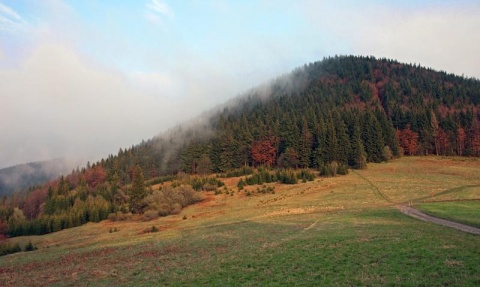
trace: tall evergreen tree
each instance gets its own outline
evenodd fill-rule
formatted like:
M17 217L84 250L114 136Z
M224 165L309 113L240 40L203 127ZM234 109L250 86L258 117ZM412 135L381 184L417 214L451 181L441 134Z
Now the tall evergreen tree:
M145 186L144 177L142 169L137 164L134 168L132 184L129 191L130 199L130 207L133 213L141 213L143 206L143 200L147 193Z
M382 133L381 127L373 112L371 110L366 112L363 124L362 137L365 149L367 156L367 160L371 162L380 162L384 160L383 156L384 140Z

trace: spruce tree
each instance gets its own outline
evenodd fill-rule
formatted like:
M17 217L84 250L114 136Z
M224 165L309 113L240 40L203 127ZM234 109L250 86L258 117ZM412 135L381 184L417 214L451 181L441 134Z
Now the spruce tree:
M130 205L132 212L137 213L141 213L142 211L143 204L143 200L146 195L146 191L142 169L138 165L134 167L134 169L132 185L130 189Z

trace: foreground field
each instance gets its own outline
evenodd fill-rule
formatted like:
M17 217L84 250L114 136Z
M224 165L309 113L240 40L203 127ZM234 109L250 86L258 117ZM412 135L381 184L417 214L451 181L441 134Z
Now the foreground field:
M399 203L422 204L443 201L462 200L462 204L470 204L469 200L480 199L480 160L459 158L408 157L385 164L370 165L367 170L356 171L342 177L317 179L313 182L296 185L276 185L275 194L256 194L250 196L235 190L237 179L225 180L231 192L218 195L208 194L203 202L185 209L181 214L147 222L101 222L42 236L14 238L9 241L25 244L30 240L39 247L38 251L15 254L0 258L0 286L84 286L88 285L101 286L123 285L136 286L182 286L186 285L205 286L323 286L327 285L414 286L428 285L471 286L480 285L480 237L414 219L401 214L394 206ZM478 218L479 208L472 208L467 217ZM147 232L155 225L160 231L155 233ZM246 187L253 192L257 187ZM110 233L115 228L119 231Z

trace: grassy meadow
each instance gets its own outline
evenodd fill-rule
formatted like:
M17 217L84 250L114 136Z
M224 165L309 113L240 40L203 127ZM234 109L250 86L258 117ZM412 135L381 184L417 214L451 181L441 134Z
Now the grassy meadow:
M248 186L241 192L236 186L240 178L224 179L228 192L216 195L212 192L206 193L204 201L184 209L180 214L145 222L139 219L127 222L104 221L45 235L13 238L8 241L24 245L31 241L39 250L0 257L0 286L448 286L480 286L480 237L411 218L401 213L394 207L400 203L412 204L429 213L479 226L480 219L480 182L480 160L467 158L405 157L388 163L370 164L366 170L351 171L349 175L332 178L318 178L314 181L295 185L267 184L276 188L273 194L256 193L257 186ZM159 232L151 232L153 226L158 227Z

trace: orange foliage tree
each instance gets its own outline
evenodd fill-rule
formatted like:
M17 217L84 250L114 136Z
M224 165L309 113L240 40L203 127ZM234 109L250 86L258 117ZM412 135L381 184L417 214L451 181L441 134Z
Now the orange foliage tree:
M271 166L275 164L276 152L276 148L277 138L273 136L269 136L261 139L252 143L252 157L254 164Z
M458 127L457 131L457 135L456 139L457 143L456 148L457 146L457 154L461 156L462 155L464 154L465 149L466 135L465 131L462 127Z
M413 155L417 152L418 146L418 142L419 134L415 132L410 129L410 125L406 125L408 126L403 130L397 130L397 135L399 142L400 147L402 147L407 155Z

